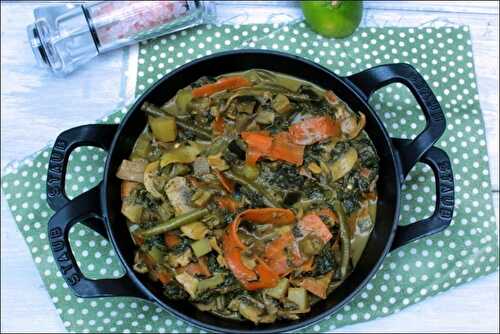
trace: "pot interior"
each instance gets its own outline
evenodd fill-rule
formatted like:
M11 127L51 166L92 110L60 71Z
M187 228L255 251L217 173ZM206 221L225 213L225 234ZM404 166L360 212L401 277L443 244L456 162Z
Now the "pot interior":
M388 250L396 227L399 214L399 191L400 183L389 137L380 120L369 106L359 98L353 89L345 81L328 70L316 64L298 57L265 51L241 50L212 55L190 63L168 74L143 95L129 112L123 121L109 155L103 185L105 187L103 203L111 240L128 273L137 279L138 285L148 299L152 300L186 320L211 330L240 332L279 331L295 329L309 324L337 310L359 290L375 272ZM250 322L241 322L220 318L207 312L201 312L187 301L171 301L163 297L161 287L144 276L134 273L132 269L135 248L128 231L125 219L121 214L120 183L115 174L122 159L128 158L136 139L146 124L146 118L140 107L145 100L159 106L170 99L180 89L188 85L202 76L215 76L226 73L247 70L254 68L261 68L294 76L332 90L354 110L365 113L367 121L365 129L374 143L380 158L380 174L377 187L379 196L375 226L361 258L355 269L342 285L331 293L328 298L314 305L309 313L302 315L301 319L296 321L278 321L272 324L263 324L256 326Z

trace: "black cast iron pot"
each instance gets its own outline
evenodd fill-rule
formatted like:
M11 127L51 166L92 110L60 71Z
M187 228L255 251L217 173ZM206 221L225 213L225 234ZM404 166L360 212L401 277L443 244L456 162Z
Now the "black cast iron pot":
M324 67L296 56L261 50L241 50L216 54L193 61L166 75L148 90L132 107L120 125L85 125L65 131L57 138L50 157L47 181L47 202L56 212L49 221L48 232L53 255L66 282L78 297L131 296L151 301L184 320L204 329L226 332L250 333L288 331L310 325L335 312L352 299L376 272L388 252L417 239L442 231L451 223L454 203L454 186L451 166L447 153L433 146L445 129L445 117L433 93L419 73L412 66L405 64L381 65L347 77L339 77ZM260 68L292 75L332 90L354 110L363 112L366 116L366 130L376 147L380 159L380 176L377 186L379 196L376 223L359 263L345 282L324 300L314 305L311 311L296 321L281 320L271 324L255 325L247 321L243 322L223 319L197 309L187 301L169 301L162 294L161 287L144 276L133 271L134 246L124 218L121 214L120 181L114 176L121 161L129 156L135 141L147 123L146 115L139 109L145 100L159 106L175 95L178 90L190 84L203 75L213 76L255 68ZM390 138L380 119L367 102L370 96L375 90L394 82L402 83L410 89L418 102L426 119L426 128L412 140ZM72 253L68 239L69 229L78 222L83 223L109 240L126 271L123 277L116 279L90 280L82 274ZM436 188L435 210L431 217L408 225L398 226L401 186L410 170L419 161L430 166L434 173ZM98 146L108 152L103 181L97 186L70 201L64 191L66 168L70 154L77 146Z

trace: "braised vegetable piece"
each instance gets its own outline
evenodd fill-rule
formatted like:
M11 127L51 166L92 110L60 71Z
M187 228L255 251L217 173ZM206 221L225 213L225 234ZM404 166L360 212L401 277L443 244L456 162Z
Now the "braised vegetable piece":
M329 273L321 277L317 278L305 277L299 284L299 286L303 287L309 292L321 298L321 299L325 299L327 295L327 290L332 278L333 272L329 272Z
M137 224L140 220L141 214L142 216L143 209L142 205L136 204L131 204L124 202L122 206L121 213L125 216L132 222Z
M285 113L291 110L292 108L290 102L286 96L282 94L277 94L272 103L272 106L275 111L279 113Z
M130 157L130 160L144 159L147 158L152 149L152 145L151 144L152 139L150 135L146 129L137 139Z
M160 165L162 168L170 164L175 163L182 163L184 164L193 163L194 161L201 152L201 148L196 144L186 144L188 145L183 145L173 149L163 154L160 161Z
M310 234L299 242L299 248L302 253L306 256L310 257L316 255L320 252L323 247L323 244L319 238L315 235L314 234Z
M186 273L182 273L175 276L176 280L183 286L185 290L192 298L196 298L197 289L198 287L199 281L195 278Z
M230 168L230 167L222 157L222 153L218 153L213 155L209 155L207 158L208 163L214 170L219 171L224 171Z
M177 108L177 111L181 114L186 114L188 111L188 106L191 101L193 97L193 95L191 91L187 89L183 89L185 90L180 90L177 94L175 98L175 104Z
M289 76L259 69L214 77L201 77L161 105L144 102L141 107L147 116L148 124L137 139L128 159L123 160L116 174L121 181L122 212L137 250L134 259L134 270L145 275L162 288L165 297L171 300L189 300L200 310L230 319L259 323L270 323L282 319L297 320L344 282L360 259L375 223L379 161L374 147L364 130L366 119L362 113L352 111L334 92Z
M238 171L242 176L251 181L255 180L258 176L259 174L259 170L258 166L252 165L244 164L242 168Z
M169 202L175 210L176 214L182 214L187 213L195 209L191 206L192 192L185 177L180 176L176 176L171 179L166 183L165 187L165 191L168 198Z
M211 251L211 247L209 242L208 239L204 238L204 239L199 240L191 244L191 246L195 255L198 257L205 255Z
M307 291L303 288L289 288L288 291L287 299L297 305L298 310L306 310L309 306L309 298L307 294Z
M289 284L289 280L286 278L282 278L278 283L276 287L271 288L264 290L266 294L274 298L279 300L283 298L286 294L288 290Z
M197 290L198 293L201 293L205 291L213 289L220 285L224 283L225 275L226 274L220 273L216 273L213 277L206 279L202 280L198 283Z
M357 151L353 148L348 149L348 150L332 163L331 163L329 167L331 173L332 181L336 181L346 175L354 166L358 158Z
M177 131L175 118L168 116L163 117L149 117L148 122L154 137L160 141L167 142L171 142L176 139Z
M197 189L193 195L192 194L191 200L195 206L200 207L204 207L209 201L213 193L209 190L201 189Z
M163 196L161 190L161 184L157 184L163 181L159 175L159 169L160 165L159 161L155 161L150 163L145 167L144 172L144 185L146 189L153 197L158 198L162 198Z
M262 315L263 311L245 302L240 302L239 307L239 313L245 318L255 323L259 323L260 316Z
M121 186L121 196L122 200L129 196L133 189L134 190L136 188L139 183L131 181L122 181Z
M146 162L142 161L135 161L123 160L120 166L116 175L119 178L123 180L132 181L143 183L144 181L144 171L146 166Z
M255 121L259 124L264 125L268 125L273 123L275 118L275 114L273 111L267 110L261 110L256 113Z
M191 239L196 240L200 240L204 238L207 234L209 231L205 224L201 222L194 222L189 224L181 226L180 229L183 235Z

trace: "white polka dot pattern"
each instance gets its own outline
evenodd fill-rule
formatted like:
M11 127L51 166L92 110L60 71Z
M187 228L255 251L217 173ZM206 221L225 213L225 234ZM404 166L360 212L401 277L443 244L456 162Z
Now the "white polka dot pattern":
M498 250L495 219L492 209L485 139L473 68L469 28L360 28L352 37L342 40L330 40L314 34L301 23L285 26L267 25L213 26L185 31L139 45L137 96L143 92L160 77L188 61L220 51L242 48L254 48L284 51L302 56L329 68L340 75L349 75L380 64L405 62L414 65L433 89L447 116L447 131L437 145L451 156L456 179L456 206L452 225L442 233L414 242L388 255L379 271L356 298L334 315L308 328L306 332L321 332L330 331L345 325L388 315L452 287L498 269ZM14 218L25 239L65 327L71 332L200 332L196 328L172 316L153 304L133 298L80 299L73 295L58 271L48 245L46 231L47 221L52 212L46 204L45 185L49 148L35 156L8 166L2 180L2 188ZM423 128L424 119L414 99L404 86L395 84L378 91L369 101L385 123L390 135L403 138L413 138ZM70 240L76 257L84 273L91 278L120 277L123 270L110 244L96 233L81 225L77 225L70 231ZM408 224L429 216L434 208L434 181L429 167L419 164L411 172L403 188L401 204L401 224ZM105 155L102 150L84 147L76 149L69 159L66 191L73 197L89 189L100 181L104 168ZM128 109L124 108L104 118L102 122L118 124Z

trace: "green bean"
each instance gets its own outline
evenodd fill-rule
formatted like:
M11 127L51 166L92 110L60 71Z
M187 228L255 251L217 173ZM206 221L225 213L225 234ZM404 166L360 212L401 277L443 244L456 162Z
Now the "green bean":
M176 118L176 124L182 129L191 131L203 139L211 140L211 136L210 132L202 128L198 127L194 125L188 124L188 122L184 120L181 120L178 116L171 112L165 109L161 109L149 102L144 102L140 109L154 116L160 117L167 115L172 116Z
M213 155L224 152L228 146L230 141L232 139L227 137L223 136L225 137L220 137L216 138L212 141L210 146L205 150L204 154L208 156Z
M337 201L333 204L338 217L339 221L341 244L341 268L340 266L341 279L344 279L347 274L347 270L349 265L350 255L350 240L347 223L345 217L345 213L342 204Z
M309 102L312 100L311 97L308 96L304 94L298 94L288 93L283 94L291 101L298 102Z
M223 172L228 178L246 187L252 191L262 196L262 199L265 205L275 208L276 207L280 207L279 203L277 203L273 196L266 191L261 187L255 183L249 180L243 176L236 173L230 170Z
M238 312L233 312L227 313L213 309L212 308L211 312L223 318L237 320L242 320L242 318Z
M246 88L246 87L238 90L233 94L229 97L224 105L221 109L221 112L224 113L227 111L232 102L237 98L242 97L252 97L260 103L262 104L266 102L265 93L267 92L264 90L256 90L252 88Z
M142 236L146 238L156 235L161 234L168 231L176 229L184 225L197 221L205 215L209 213L209 209L203 208L205 209L199 209L188 212L162 223L141 232Z

